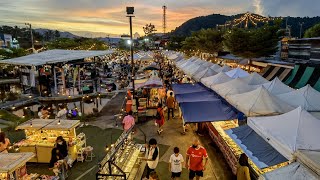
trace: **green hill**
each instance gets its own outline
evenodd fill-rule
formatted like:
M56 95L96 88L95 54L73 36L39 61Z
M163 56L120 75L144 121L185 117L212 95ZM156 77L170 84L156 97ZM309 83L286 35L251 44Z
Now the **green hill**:
M228 21L232 21L233 19L241 17L244 14L241 14L229 16L218 14L212 14L212 15L196 17L189 20L184 23L183 24L172 31L172 35L185 36L189 36L193 31L197 31L201 29L214 28L218 25L222 25L226 23ZM307 29L318 23L320 23L320 17L318 16L316 17L288 17L287 19L288 23L291 27L291 35L294 37L299 37L300 31L300 27L299 23L303 21L303 32ZM286 18L283 18L282 27L283 28L285 28L286 24Z

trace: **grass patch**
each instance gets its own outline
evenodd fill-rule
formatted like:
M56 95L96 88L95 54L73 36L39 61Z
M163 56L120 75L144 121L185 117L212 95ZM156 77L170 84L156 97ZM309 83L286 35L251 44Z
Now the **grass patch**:
M96 157L90 162L75 162L73 167L69 170L68 175L69 175L68 179L75 179L82 175L86 171L93 167L96 167L82 178L83 180L96 179L95 175L98 169L98 164L104 157L106 153L105 150L105 146L115 142L119 137L123 131L116 129L106 129L104 130L98 127L92 126L86 126L76 129L77 133L82 132L86 134L87 140L87 146L91 146L95 149L93 151ZM33 173L53 175L52 171L48 171L48 164L42 164L28 163L28 173Z

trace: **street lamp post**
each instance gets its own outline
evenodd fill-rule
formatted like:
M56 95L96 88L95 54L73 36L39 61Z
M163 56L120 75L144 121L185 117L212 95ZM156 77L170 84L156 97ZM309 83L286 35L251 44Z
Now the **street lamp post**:
M134 7L126 7L127 17L129 17L130 31L130 44L131 60L131 65L132 67L131 72L132 78L131 76L132 81L133 93L132 92L133 96L133 100L135 96L135 87L134 78L135 76L134 67L133 50L133 46L132 29L132 17L136 17L132 14L134 14Z
M302 27L304 23L305 22L299 22L300 28L300 38L302 38Z

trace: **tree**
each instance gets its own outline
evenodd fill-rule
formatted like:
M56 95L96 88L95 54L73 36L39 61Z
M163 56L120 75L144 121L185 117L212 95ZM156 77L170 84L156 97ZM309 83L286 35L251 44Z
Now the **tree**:
M54 34L55 38L59 38L60 36L60 32L57 30L55 30Z
M250 59L253 58L266 57L274 54L277 50L277 46L279 38L278 30L280 29L278 25L271 26L267 25L261 28L248 30L236 28L229 31L225 34L224 39L225 37L224 43L225 47L233 54L237 56Z
M222 32L211 29L202 29L202 30L195 32L193 32L191 37L186 38L184 42L183 43L183 49L188 51L191 50L198 51L198 50L202 52L209 53L213 54L213 53L221 51L223 46L223 34Z
M146 24L146 25L144 28L143 26L143 30L145 34L145 36L149 36L153 34L153 33L157 31L158 30L156 30L154 25L150 23L151 24Z
M185 39L187 37L181 36L171 36L169 41L167 45L167 49L170 50L174 50L176 51L181 49L183 45L182 43Z
M310 28L306 30L305 34L304 35L305 38L320 37L320 23L318 24L317 24Z

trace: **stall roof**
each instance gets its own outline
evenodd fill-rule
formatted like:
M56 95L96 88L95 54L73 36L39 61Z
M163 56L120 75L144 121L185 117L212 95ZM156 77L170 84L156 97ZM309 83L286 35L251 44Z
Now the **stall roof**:
M180 106L182 113L185 124L186 123L210 122L217 121L229 120L237 118L237 114L233 110L231 107L225 104L219 99L211 101L189 102L180 103Z
M229 95L239 94L251 91L255 89L255 88L245 83L242 79L238 78L221 84L216 85L212 85L211 88L212 89L221 96L225 98Z
M181 103L186 102L191 102L206 101L210 101L219 99L214 95L214 93L213 92L205 91L201 92L197 92L184 94L176 94L175 97L177 101L177 102Z
M262 86L261 87L255 90L249 92L227 96L227 101L236 108L247 116L258 116L273 115L282 114L290 111L294 109L295 108L291 106L274 96L269 92Z
M110 54L114 52L113 50L101 51L96 51L76 50L66 50L57 49L53 50L50 50L38 53L16 58L4 60L0 61L0 63L5 64L19 65L32 66L36 66L48 64L52 64L66 62L81 59L92 57L105 55Z
M261 85L257 85L254 87L258 87L262 86L266 88L271 94L276 95L287 93L294 91L295 90L285 84L280 80L279 80L277 76L276 78L275 78L271 81Z
M229 66L225 65L224 66L220 68L215 70L215 71L219 73L220 72L226 72L231 70L231 68Z
M240 78L249 76L249 73L245 71L238 67L238 68L231 70L227 72L226 71L226 75L227 75L232 78Z
M319 176L320 176L320 151L313 151L303 150L299 150L296 154L298 161L303 163L304 164L313 171Z
M174 84L173 83L172 88L174 92L174 94L182 94L198 92L203 92L208 90L197 83L195 84L186 83L184 84Z
M249 75L249 76L241 78L243 81L249 85L259 85L264 84L269 82L269 81L257 73L255 72L254 72Z
M319 138L320 120L314 117L309 113L302 108L298 107L296 109L284 114L276 116L266 117L248 117L248 125L263 138L269 142L273 147L285 157L290 160L294 159L294 154L299 150L304 150L319 151L320 147Z
M225 72L221 72L215 75L206 77L202 79L201 80L201 81L205 86L209 88L210 88L212 84L213 85L224 83L232 80L232 78L231 78L224 73Z
M16 129L36 130L41 130L39 129L46 130L69 130L78 126L79 124L80 126L80 120L60 120L60 125L59 123L59 119L33 119L23 123L16 127ZM32 127L31 125L32 123Z
M10 173L14 171L26 163L35 156L34 153L30 152L25 152L27 153L0 153L0 173Z
M319 92L313 88L308 84L308 85L304 87L294 91L292 91L288 93L277 95L277 97L278 97L285 102L286 102L294 107L298 107L300 106L304 108L305 110L310 111L320 111L320 92Z
M288 161L285 157L284 157L267 142L261 137L253 130L247 125L243 125L232 129L226 130L226 132L238 145L247 155L257 166L261 169L279 164Z
M266 173L261 176L261 180L272 180L279 179L302 180L318 180L319 178L319 177L299 162L296 162L292 163L287 166L282 167L273 171L269 172Z

